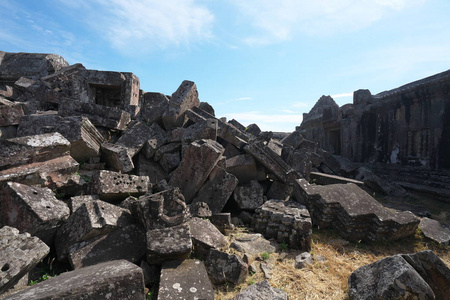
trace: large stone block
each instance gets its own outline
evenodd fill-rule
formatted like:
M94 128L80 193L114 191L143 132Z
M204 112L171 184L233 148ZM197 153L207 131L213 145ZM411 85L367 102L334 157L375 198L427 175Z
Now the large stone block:
M198 122L186 128L183 132L181 139L184 144L189 144L196 140L205 139L216 140L217 138L218 120L213 118Z
M103 143L101 146L101 151L103 159L109 167L119 172L127 173L132 171L135 167L133 162L131 153L128 148L122 145L109 143Z
M189 226L186 223L181 225L160 229L156 229L147 231L147 262L150 264L160 264L165 261L172 260L183 260L188 258L191 253L193 244L192 243Z
M116 172L104 170L100 170L93 177L93 187L92 189L94 194L98 195L101 200L110 201L117 201L124 200L126 197L131 196L137 197L151 191L151 187L147 176L139 176L124 174Z
M24 117L24 112L21 104L12 102L1 97L0 98L0 126L5 126L18 125L23 115Z
M9 300L36 299L34 300L55 299L77 300L80 299L92 300L103 299L115 299L140 300L145 299L144 282L142 269L134 264L124 260L116 260L82 268L69 272L63 273L58 276L36 284L28 288L9 295L3 299Z
M431 240L443 245L450 245L450 229L446 228L437 221L426 217L421 219L419 226L420 229L426 238L431 239Z
M212 171L209 176L207 181L203 185L200 189L196 197L194 198L193 203L202 202L206 203L209 207L212 213L220 213L225 206L228 200L235 189L238 183L237 178L220 167L216 166Z
M50 189L34 187L14 182L1 183L0 198L1 207L0 216L0 221L1 225L6 225L17 228L22 232L25 231L38 237L49 245L51 245L56 231L61 224L69 217L70 211L67 205L62 201L58 200Z
M189 211L183 196L178 188L172 188L158 193L145 195L136 200L131 203L132 210L136 212L138 220L143 226L147 230L160 229L179 225L185 222L189 216Z
M149 140L154 134L154 129L146 124L138 121L135 125L130 128L128 128L118 140L115 144L121 145L127 148L129 153L132 158L144 147L145 142Z
M50 252L50 248L37 237L33 237L28 233L20 234L18 229L7 226L3 226L0 230L0 295L18 283L20 279L26 275L30 271Z
M147 176L150 183L155 184L163 180L168 180L169 175L161 166L158 162L156 162L152 159L148 159L141 153L137 155L136 164L136 174L140 176Z
M196 86L194 82L189 81L185 80L173 94L169 102L169 106L167 110L163 113L162 119L164 126L167 130L171 130L176 127L180 127L183 125L185 117L185 111L193 107L198 107L200 103Z
M139 118L143 121L149 124L155 123L161 125L162 123L162 117L164 113L169 107L169 99L164 94L151 92L147 92L143 94L142 107L140 113Z
M20 137L4 140L0 140L0 170L3 170L26 164L45 161L67 155L69 155L70 147L70 142L59 133L52 133L22 137Z
M214 292L213 287L209 278L205 267L202 261L196 260L186 260L182 262L176 261L163 263L161 273L160 284L158 294L158 300L176 300L195 299L214 300Z
M288 300L289 298L287 294L283 291L277 288L272 287L269 282L267 280L254 284L250 286L236 296L231 299L234 300L257 300L261 299L282 300Z
M70 263L74 269L76 269L104 262L124 259L131 262L136 263L145 255L145 231L141 228L133 224L128 226L114 230L104 235L94 238L90 240L81 242L74 245L69 249L68 258Z
M90 239L97 236L108 233L115 229L126 226L131 224L133 220L129 211L103 201L97 200L84 204L75 211L58 230L55 241L56 250L59 260L63 260L67 255L71 247L76 244Z
M263 205L264 201L263 195L264 191L263 187L256 181L251 181L251 183L247 185L243 186L239 186L234 189L233 197L238 206L242 210L254 210Z
M190 204L197 193L223 154L224 148L217 142L210 140L200 140L192 143L186 149L182 160L178 168L173 173L169 183L170 185L179 187L185 198L187 204Z
M246 263L240 258L236 255L223 252L215 249L211 249L205 262L206 269L211 280L214 284L226 284L224 283L240 284L246 280L248 273L248 267Z
M266 173L264 167L259 164L255 160L251 155L247 154L238 155L227 159L226 164L226 171L236 176L236 177L242 185L248 183L252 180L266 180Z
M190 230L194 247L195 255L202 257L206 257L210 249L220 249L227 246L227 241L224 235L210 222L207 220L193 217L188 223L190 228Z

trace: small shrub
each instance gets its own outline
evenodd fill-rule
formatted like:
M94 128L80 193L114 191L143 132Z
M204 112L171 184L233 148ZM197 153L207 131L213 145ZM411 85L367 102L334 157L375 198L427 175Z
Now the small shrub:
M261 255L262 259L265 261L269 260L270 256L270 253L266 252L263 252Z

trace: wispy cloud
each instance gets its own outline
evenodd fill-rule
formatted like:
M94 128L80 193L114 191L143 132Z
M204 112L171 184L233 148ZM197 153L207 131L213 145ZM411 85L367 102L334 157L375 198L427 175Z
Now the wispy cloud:
M207 40L212 37L212 26L215 16L208 9L192 0L172 0L168 1L150 0L85 0L71 1L63 0L63 4L79 13L85 23L106 38L113 48L125 54L133 55L137 53L141 54L156 49L166 49L170 47L182 46L186 47L196 42Z
M334 99L338 98L351 97L353 96L353 92L349 92L351 93L344 93L331 95L332 98Z
M237 8L240 15L244 18L248 20L256 31L256 33L242 38L245 42L252 45L259 44L269 44L292 39L298 32L307 33L313 35L328 35L336 32L351 31L363 28L380 19L391 10L400 10L407 7L423 3L428 0L367 0L363 1L343 0L339 1L331 0L314 1L306 0L282 0L278 1L268 0L228 0Z
M293 131L295 128L295 126L299 126L302 121L302 114L272 114L264 113L257 111L249 111L251 112L231 113L227 113L224 115L228 120L235 119L245 125L254 123L258 125L262 130L267 131Z

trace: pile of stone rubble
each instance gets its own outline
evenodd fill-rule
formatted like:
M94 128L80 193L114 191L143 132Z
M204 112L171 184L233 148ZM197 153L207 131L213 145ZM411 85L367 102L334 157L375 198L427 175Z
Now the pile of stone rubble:
M252 260L247 248L236 242L230 245L230 239L224 235L234 224L246 224L262 234L248 239L273 239L294 249L310 251L312 225L334 227L345 239L373 241L398 239L415 233L420 220L409 212L394 212L385 208L356 184L311 185L304 178L310 179L311 172L333 169L345 170L344 163L295 132L280 141L270 132L261 132L255 124L246 128L234 120L228 122L215 117L213 108L207 102L200 102L194 82L184 81L171 96L140 90L139 79L131 73L86 70L81 64L70 65L59 55L0 52L0 293L27 285L29 272L51 252L62 262L69 262L73 270L48 280L6 295L4 299L43 299L49 296L67 299L145 299L145 288L159 282L158 299L214 299L213 284L239 284L245 280ZM251 287L235 299L250 299L255 294L266 299L288 299L285 293L271 286L265 281Z

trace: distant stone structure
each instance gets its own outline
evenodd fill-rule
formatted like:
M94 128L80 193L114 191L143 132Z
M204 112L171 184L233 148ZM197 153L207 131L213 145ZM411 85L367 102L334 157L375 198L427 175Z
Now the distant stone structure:
M369 90L358 90L354 92L353 103L339 107L330 96L322 96L308 114L303 114L303 123L296 129L307 139L318 142L319 147L332 153L346 157L356 162L363 162L393 164L413 166L423 166L433 169L450 169L450 158L448 151L450 143L450 70L373 96Z

